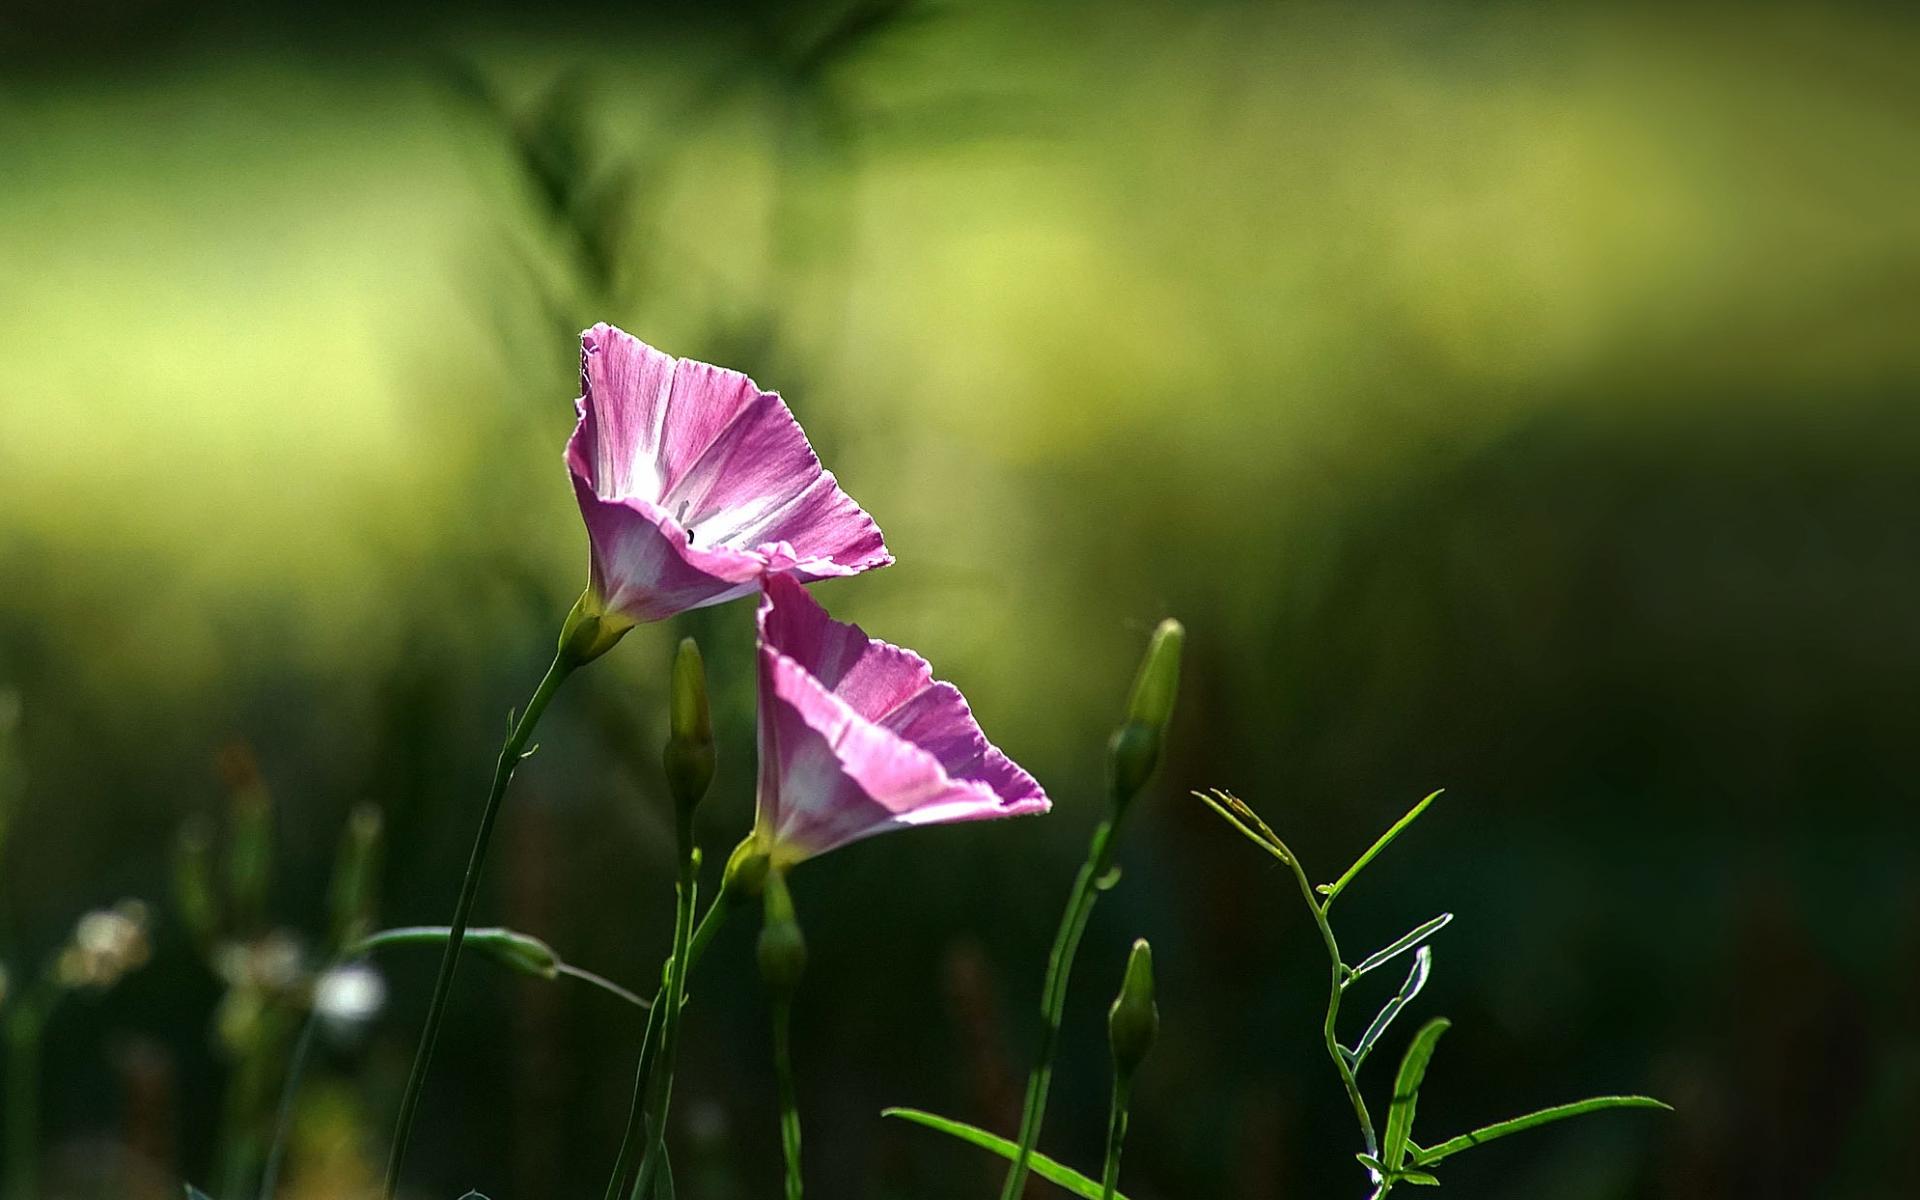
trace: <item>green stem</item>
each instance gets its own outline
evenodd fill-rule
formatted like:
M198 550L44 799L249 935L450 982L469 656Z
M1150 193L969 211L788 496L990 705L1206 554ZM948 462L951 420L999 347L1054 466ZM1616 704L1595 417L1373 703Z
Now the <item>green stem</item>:
M60 994L47 976L38 986L17 1000L6 1023L7 1061L5 1140L7 1155L6 1200L38 1200L38 1175L40 1052L45 1025Z
M1328 1002L1322 1030L1324 1046L1340 1077L1362 1133L1366 1152L1371 1157L1378 1157L1378 1147L1374 1126L1353 1072L1339 1048L1336 1030L1338 1012L1349 972L1343 960L1327 914L1331 904L1331 897L1324 903L1318 900L1313 887L1297 855L1275 836L1274 841L1281 853L1277 856L1289 866L1325 945L1330 963L1330 985Z
M259 1195L260 1200L271 1200L277 1189L279 1177L290 1138L297 1097L303 1080L318 1026L317 1014L310 1010L293 1049L276 1116L274 1130L265 1161Z
M646 1085L659 1049L659 1037L664 1024L662 1008L665 990L664 985L649 1008L627 1125L604 1200L619 1200L633 1165L633 1152L641 1144L646 1107ZM698 962L722 923L728 907L728 897L723 893L710 904L694 932L688 956L687 969L689 973Z
M318 1012L309 1009L291 1056L264 1167L259 1200L271 1200L276 1191L287 1147L290 1141L297 1100L319 1024ZM323 975L371 952L393 946L442 945L449 940L449 929L439 926L400 927L374 933L353 944L319 974ZM649 1008L649 1002L622 986L595 973L562 962L556 966L557 974L582 981L643 1010Z
M1103 821L1092 836L1088 857L1078 874L1052 948L1042 998L1042 1031L1038 1054L1026 1089L1017 1153L1005 1181L1000 1200L1019 1200L1042 1126L1073 961L1097 896L1099 882L1111 869L1117 818Z
M635 1192L646 1198L662 1159L684 1001L685 981L690 959L696 892L696 863L687 831L682 829L680 875L676 890L676 919L673 952L666 978L666 1011L660 1021L659 1050L648 1079L647 1130L648 1145L641 1157Z
M563 644L501 748L475 840L450 924L449 933L411 1073L402 1096L383 1191L386 1200L394 1200L415 1118L448 1003L460 953L493 830L504 795L530 735L561 684L580 662Z
M801 1145L801 1129L791 1059L790 1032L792 1004L789 999L782 997L775 1000L773 1008L774 1055L780 1110L781 1137L785 1164L785 1200L802 1200Z
M1115 1200L1122 1150L1127 1131L1131 1081L1124 1076L1116 1074L1112 1093L1102 1189L1102 1200Z

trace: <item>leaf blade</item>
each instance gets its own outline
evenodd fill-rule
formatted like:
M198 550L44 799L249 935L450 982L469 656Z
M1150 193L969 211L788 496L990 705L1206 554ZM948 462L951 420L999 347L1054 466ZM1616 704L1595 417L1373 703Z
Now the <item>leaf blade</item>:
M1325 903L1330 904L1348 884L1429 807L1442 793L1445 789L1437 789L1424 798L1396 822L1333 883L1324 887Z
M1547 1108L1480 1128L1419 1151L1413 1158L1416 1166L1429 1166L1460 1152L1502 1137L1591 1112L1622 1108L1650 1108L1672 1111L1672 1106L1652 1097L1637 1095L1614 1095L1594 1097Z
M1206 792L1195 790L1190 793L1202 801L1238 832L1266 852L1283 863L1291 862L1284 845L1270 827L1243 801L1232 793L1216 788Z
M1011 1161L1018 1156L1018 1147L1015 1143L973 1126L921 1110L904 1107L892 1107L882 1110L881 1116L902 1119L943 1133ZM1033 1174L1085 1200L1102 1200L1103 1192L1099 1183L1036 1151L1029 1160ZM1116 1191L1115 1200L1126 1200L1125 1196Z
M1369 956L1352 969L1348 980L1355 979L1389 962L1400 955L1424 942L1451 923L1454 914L1442 913L1405 934L1394 942Z
M1356 1072L1370 1051L1401 1011L1423 990L1431 970L1432 953L1430 946L1422 946L1416 954L1413 966L1398 992L1382 1007L1355 1046L1349 1058L1350 1069Z
M1403 1166L1416 1108L1418 1094L1438 1040L1452 1024L1446 1017L1435 1017L1422 1026L1406 1051L1397 1074L1382 1145L1382 1159L1391 1172L1399 1172Z

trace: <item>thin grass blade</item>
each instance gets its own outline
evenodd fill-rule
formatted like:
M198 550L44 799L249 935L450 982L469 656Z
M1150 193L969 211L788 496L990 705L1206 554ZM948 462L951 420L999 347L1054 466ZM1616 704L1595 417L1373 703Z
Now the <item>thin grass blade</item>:
M1623 1108L1647 1108L1671 1111L1671 1106L1651 1097L1636 1095L1617 1095L1594 1097L1541 1110L1482 1128L1416 1152L1412 1160L1416 1166L1429 1166L1455 1154L1486 1142L1547 1124L1592 1112Z
M1017 1157L1019 1147L1013 1142L970 1125L917 1109L895 1107L882 1110L882 1117L896 1117L942 1132L1011 1161ZM1036 1151L1031 1155L1030 1166L1033 1174L1084 1200L1102 1200L1103 1193L1101 1184ZM1115 1192L1115 1200L1128 1200L1123 1194Z
M1382 1145L1382 1160L1392 1174L1399 1172L1403 1166L1416 1108L1418 1093L1440 1036L1450 1027L1449 1019L1436 1017L1423 1025L1408 1048L1397 1074Z

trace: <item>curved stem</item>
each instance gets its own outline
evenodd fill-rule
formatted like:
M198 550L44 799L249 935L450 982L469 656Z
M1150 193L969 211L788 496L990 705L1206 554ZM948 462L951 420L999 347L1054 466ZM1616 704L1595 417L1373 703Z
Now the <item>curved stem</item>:
M1005 1181L1000 1200L1017 1200L1024 1186L1043 1121L1073 961L1097 896L1097 882L1109 872L1115 843L1116 820L1106 820L1094 832L1087 859L1078 873L1052 949L1042 997L1042 1030L1039 1050L1025 1096L1017 1153Z
M1328 1002L1322 1031L1325 1048L1341 1079L1363 1136L1366 1152L1371 1157L1378 1157L1378 1147L1374 1126L1352 1070L1339 1048L1336 1030L1337 1017L1348 974L1327 915L1331 898L1324 904L1317 899L1314 889L1297 855L1275 836L1274 842L1280 852L1278 856L1289 866L1325 945L1330 962L1330 985Z
M444 1018L470 914L477 895L481 872L501 803L530 735L559 687L580 662L562 646L502 746L449 928L449 934L413 1065L401 1101L383 1189L386 1200L394 1199L425 1080Z
M556 966L557 974L578 980L609 994L637 1008L650 1009L651 1002L615 982L586 969L562 962Z
M274 1130L265 1161L259 1195L260 1200L270 1200L274 1196L290 1137L297 1099L318 1027L317 1013L310 1011L298 1037L290 1060L276 1117Z
M1102 1188L1102 1200L1115 1200L1122 1150L1128 1127L1131 1081L1117 1073L1113 1085Z
M665 988L664 984L649 1009L627 1125L604 1200L618 1200L633 1165L633 1155L642 1138L646 1103L646 1084L659 1048L658 1040L663 1022L661 1018ZM724 892L711 903L694 931L687 959L687 970L690 974L721 925L727 910L728 898Z
M773 1012L774 1055L780 1110L781 1139L785 1164L785 1200L802 1200L801 1147L801 1131L791 1058L790 1031L792 1006L789 999L782 997L774 1001Z

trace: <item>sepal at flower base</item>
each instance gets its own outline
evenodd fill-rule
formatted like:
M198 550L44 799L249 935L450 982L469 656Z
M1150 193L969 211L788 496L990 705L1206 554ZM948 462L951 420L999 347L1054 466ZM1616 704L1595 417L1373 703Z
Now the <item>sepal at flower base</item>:
M559 640L559 655L568 668L576 668L592 661L614 647L635 625L632 620L606 609L591 586L582 592L565 620Z

